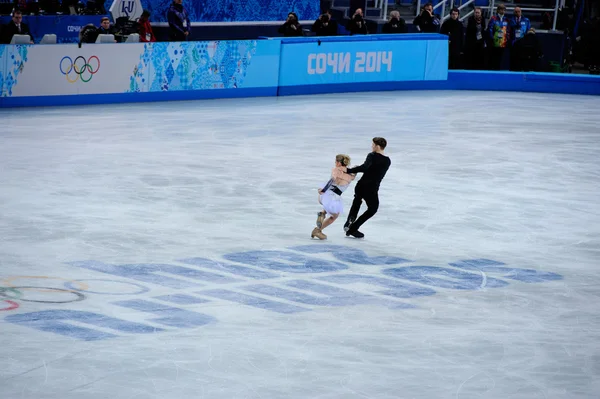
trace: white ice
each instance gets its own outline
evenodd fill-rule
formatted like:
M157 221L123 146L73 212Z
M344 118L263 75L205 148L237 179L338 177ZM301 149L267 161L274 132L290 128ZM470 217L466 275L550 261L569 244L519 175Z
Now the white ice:
M19 309L0 311L0 397L4 399L239 398L333 399L374 398L524 398L599 398L600 388L600 98L589 96L472 92L391 92L380 93L12 110L0 110L0 287L0 309L18 303ZM308 312L284 314L216 298L204 303L172 306L212 316L217 322L194 328L170 328L155 322L157 316L110 304L117 300L150 299L158 295L191 294L199 290L175 289L76 267L67 262L90 260L118 265L146 263L175 264L183 258L202 257L224 262L223 256L237 251L282 250L299 245L340 245L360 249L370 256L398 256L412 262L388 267L347 263L350 273L382 277L384 268L424 265L446 267L455 260L486 258L514 267L560 274L561 280L529 283L506 279L507 287L460 290L435 287L436 295L394 299L381 288L366 284L336 286L390 301L414 305L413 309L392 309L381 305L311 306ZM328 242L309 240L319 207L316 188L327 179L336 153L349 153L353 164L362 164L374 136L386 136L392 165L381 187L379 212L363 226L364 240L346 238L342 229L344 216L325 231ZM8 316L58 309L93 312L164 329L150 334L118 333L98 326L92 328L119 336L90 342L5 321ZM93 292L132 292L135 282L151 289L140 295L109 295L86 293L83 301L61 304L14 300L8 286L57 288L51 289L22 288L22 300L59 301L74 297L63 280L83 280ZM294 279L316 282L322 273L282 273L272 285ZM244 283L225 284L205 283L204 287L244 292ZM348 211L354 185L343 196ZM307 256L335 261L331 254L314 254ZM482 281L501 276L483 273Z

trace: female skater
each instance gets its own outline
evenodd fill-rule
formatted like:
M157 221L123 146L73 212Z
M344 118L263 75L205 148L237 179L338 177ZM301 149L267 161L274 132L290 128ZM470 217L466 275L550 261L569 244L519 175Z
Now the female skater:
M333 223L343 211L343 203L341 196L355 177L355 175L345 173L346 168L350 163L350 156L339 153L336 157L335 166L332 171L331 178L322 188L318 189L319 195L319 203L323 206L324 210L318 213L317 226L311 233L311 238L317 237L321 240L327 239L327 236L321 231ZM331 216L325 220L327 213Z

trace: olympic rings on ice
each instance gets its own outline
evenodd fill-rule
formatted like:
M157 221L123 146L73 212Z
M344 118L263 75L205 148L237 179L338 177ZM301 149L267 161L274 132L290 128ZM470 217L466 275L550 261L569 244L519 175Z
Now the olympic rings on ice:
M136 295L144 293L149 291L149 289L143 285L131 282L122 281L106 279L87 279L83 280L77 280L69 281L65 282L64 286L70 289L87 293L107 295ZM84 281L102 281L129 285L140 288L135 292L109 292L93 291L85 289L81 289L73 287L72 284L74 282L81 282Z

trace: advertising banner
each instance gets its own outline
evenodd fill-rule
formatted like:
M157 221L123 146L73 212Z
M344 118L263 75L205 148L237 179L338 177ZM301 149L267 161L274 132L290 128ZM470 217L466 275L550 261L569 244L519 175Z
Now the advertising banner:
M400 40L379 40L372 37L361 40L346 40L348 41L314 39L310 41L282 40L280 76L279 86L336 84L344 83L387 82L429 80L446 80L448 68L448 41L440 35L435 35L430 39L420 35L405 35L415 37L414 39L404 38Z

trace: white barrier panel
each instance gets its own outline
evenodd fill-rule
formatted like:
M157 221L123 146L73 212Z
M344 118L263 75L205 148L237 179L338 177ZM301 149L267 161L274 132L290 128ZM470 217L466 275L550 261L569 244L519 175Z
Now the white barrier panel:
M212 91L222 89L238 89L270 88L277 89L280 43L271 41L249 41L227 41L164 43L85 44L81 47L74 44L67 44L51 46L0 46L0 82L2 86L2 97L29 97L62 96L85 94L143 93L178 91Z
M12 88L12 96L36 96L82 94L98 94L124 92L128 88L131 74L139 60L139 56L143 51L143 44L134 44L123 46L112 46L89 44L80 48L76 45L60 45L49 47L36 46L30 47L27 56L27 61L18 77L18 83Z

